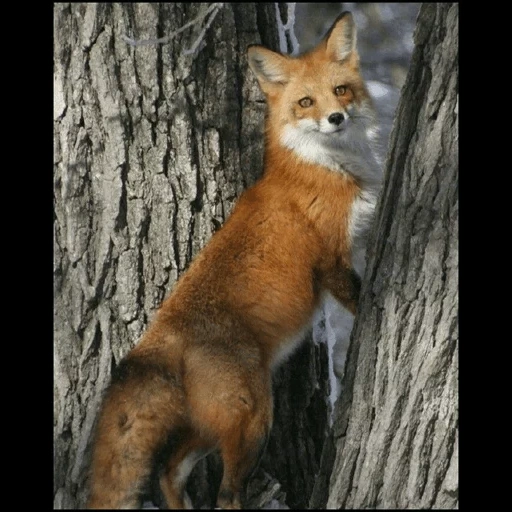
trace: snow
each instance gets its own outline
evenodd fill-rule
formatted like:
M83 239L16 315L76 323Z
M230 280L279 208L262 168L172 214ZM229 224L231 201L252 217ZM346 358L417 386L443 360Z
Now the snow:
M330 294L326 294L323 300L323 304L313 319L313 340L316 344L323 343L327 343L328 357L328 365L330 392L328 399L330 415L329 416L329 426L332 426L334 409L335 404L341 393L341 385L340 381L343 374L354 319L353 315L343 308Z
M61 78L60 73L56 72L54 76L54 120L58 120L64 113L66 109L66 102L65 98L63 81Z
M394 21L396 17L395 11L393 7L388 3L380 3L382 4L377 4L378 8L379 8L381 20L388 23Z
M392 92L393 88L381 82L373 80L368 80L367 85L371 96L375 99L381 99L388 95Z
M326 326L325 330L327 347L328 347L328 354L329 358L328 362L329 368L330 393L329 398L330 405L329 426L332 427L333 421L333 416L335 403L339 395L339 388L338 381L334 373L333 356L334 350L334 346L336 342L336 334L329 322L329 328L327 328L327 317L326 319ZM326 306L324 310L327 316Z
M295 9L296 3L287 3L287 23L283 24L279 8L279 4L275 3L277 26L279 38L279 44L280 52L284 54L288 54L288 47L286 33L287 31L292 48L291 49L290 55L297 55L301 49L294 29L295 23Z
M324 306L326 325L326 340L329 352L329 375L331 386L331 390L329 398L331 405L331 415L329 419L331 426L333 419L334 406L341 393L341 379L343 375L350 339L354 319L353 315L336 302L332 297L328 297L325 301Z
M268 510L283 509L289 509L289 507L285 505L280 503L277 499L272 499L271 501L262 507L262 509Z

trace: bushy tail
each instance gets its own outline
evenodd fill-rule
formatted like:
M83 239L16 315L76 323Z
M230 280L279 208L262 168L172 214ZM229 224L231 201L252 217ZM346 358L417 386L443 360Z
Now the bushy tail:
M157 452L167 444L170 435L183 420L183 392L178 382L165 366L136 358L126 358L117 368L104 401L98 422L93 450L90 478L90 493L87 508L100 509L139 508L141 493L152 472Z

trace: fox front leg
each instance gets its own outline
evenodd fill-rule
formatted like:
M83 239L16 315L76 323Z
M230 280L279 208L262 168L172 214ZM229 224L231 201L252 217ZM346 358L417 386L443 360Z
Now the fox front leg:
M325 274L322 281L323 287L329 291L340 303L354 315L356 315L361 285L361 280L359 276L352 267L344 266L338 266L333 270Z

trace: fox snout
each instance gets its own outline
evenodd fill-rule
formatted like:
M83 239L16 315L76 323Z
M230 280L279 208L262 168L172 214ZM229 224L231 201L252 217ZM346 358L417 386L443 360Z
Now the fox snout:
M329 134L337 132L343 131L348 127L347 122L349 118L348 112L344 109L332 111L318 120L318 129L321 133L325 134Z
M328 118L329 123L339 126L344 120L345 118L343 113L339 112L335 112L331 114L330 114Z

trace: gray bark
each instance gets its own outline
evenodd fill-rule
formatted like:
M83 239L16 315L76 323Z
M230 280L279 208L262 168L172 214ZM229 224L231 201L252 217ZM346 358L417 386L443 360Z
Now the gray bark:
M183 54L199 34L199 26L181 33L168 44L132 48L121 38L124 34L139 40L166 36L196 16L202 4L61 4L54 6L54 458L54 508L76 508L84 505L91 436L101 398L115 366L138 340L165 295L195 255L227 217L242 190L253 183L262 172L264 102L254 79L248 70L244 52L248 44L261 43L277 50L277 40L274 4L225 4L207 33L205 46L194 56ZM276 421L263 466L272 479L278 476L292 506L307 504L318 465L326 426L327 367L325 345L304 347L276 378ZM195 505L211 505L221 471L218 460L211 458L196 469L191 485ZM301 476L292 475L290 462L301 466ZM269 490L268 479L261 469L259 478Z
M318 484L311 504L334 508L458 508L458 502L458 160L458 4L422 4L415 34L415 47L408 76L403 90L391 139L384 186L370 243L370 254L357 318L348 355L342 397L337 405L332 444L336 454L324 453L321 473L331 481Z

